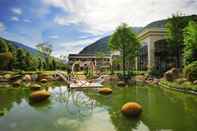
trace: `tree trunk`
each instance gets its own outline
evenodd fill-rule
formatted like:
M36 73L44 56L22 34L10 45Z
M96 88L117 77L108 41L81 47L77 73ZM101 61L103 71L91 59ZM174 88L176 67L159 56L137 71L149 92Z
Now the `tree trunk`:
M126 62L125 58L126 60L125 49L125 44L123 44L123 76L124 82L128 81L126 79Z
M180 68L180 46L177 46L176 49L176 68Z

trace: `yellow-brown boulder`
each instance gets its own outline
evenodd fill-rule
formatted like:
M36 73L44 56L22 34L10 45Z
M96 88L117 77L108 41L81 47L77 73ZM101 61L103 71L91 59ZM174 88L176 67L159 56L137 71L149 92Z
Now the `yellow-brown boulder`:
M40 102L46 100L50 95L51 94L47 91L45 90L42 90L33 92L32 93L30 96L30 100L34 102Z
M129 102L125 104L124 104L121 109L121 112L126 116L136 117L140 115L142 111L142 106L139 104L135 102Z
M110 94L112 93L112 89L110 88L101 88L97 91L101 94L107 94L105 95Z

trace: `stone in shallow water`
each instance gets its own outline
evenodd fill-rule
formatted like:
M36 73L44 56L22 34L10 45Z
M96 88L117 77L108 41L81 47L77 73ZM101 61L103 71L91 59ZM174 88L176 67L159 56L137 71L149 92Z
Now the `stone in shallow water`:
M192 82L194 83L192 84L197 84L197 80L196 80Z
M129 102L125 104L124 104L121 109L121 112L126 116L136 117L140 115L142 111L142 106L139 104L135 102Z
M101 88L97 91L101 94L111 94L112 93L112 89L110 88Z
M20 80L18 80L14 82L13 81L13 86L17 87L21 85L22 84L22 80L18 79Z
M23 78L24 81L29 81L27 82L32 81L31 75L26 74Z
M31 85L30 89L33 90L40 90L41 89L41 85L37 84L32 84L34 85Z
M36 91L31 94L30 96L30 100L33 102L40 102L46 100L50 95L50 93L48 91L44 90L39 90L41 91Z
M127 84L123 81L118 81L117 85L120 86L125 86Z
M45 83L49 80L45 79L41 79L42 84L43 83Z

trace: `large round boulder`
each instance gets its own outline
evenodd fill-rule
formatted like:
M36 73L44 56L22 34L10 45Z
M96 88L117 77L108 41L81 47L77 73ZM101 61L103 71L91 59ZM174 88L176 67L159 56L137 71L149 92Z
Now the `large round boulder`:
M136 117L140 115L142 111L142 106L139 104L135 102L129 102L125 104L124 104L121 109L121 112L126 116Z
M34 91L30 96L30 100L33 102L40 102L45 100L48 99L49 95L50 97L50 93L48 91L44 90L39 90L41 91Z
M172 81L178 78L179 74L179 72L177 68L173 68L164 73L164 78L168 81Z
M107 94L105 95L110 94L112 93L112 89L110 88L101 88L97 91L101 94Z

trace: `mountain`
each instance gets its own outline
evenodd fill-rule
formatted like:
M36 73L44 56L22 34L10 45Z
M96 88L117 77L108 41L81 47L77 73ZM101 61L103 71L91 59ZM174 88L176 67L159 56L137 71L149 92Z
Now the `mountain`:
M83 49L79 54L95 54L99 52L102 52L108 54L110 53L110 50L108 46L108 41L110 37L111 36L106 36L108 37L101 38L101 39L97 41L92 44L91 44ZM155 21L149 24L143 28L144 27L133 27L134 32L138 33L137 34L141 32L143 29L148 28L165 28L166 22L167 24L167 19L165 19L161 20ZM190 16L186 16L180 17L180 19L185 20L190 20L197 21L197 15L188 15Z
M105 36L107 37L102 38L86 47L78 54L94 54L94 55L100 52L107 54L110 54L110 48L108 47L108 43L110 36ZM141 27L134 27L132 28L134 32L138 33L142 31L143 28Z
M97 41L92 44L91 44L83 49L79 54L95 54L99 52L104 52L102 53L109 54L110 52L110 50L108 46L108 41L110 37L111 36L106 36L108 37L105 37Z
M22 48L29 52L33 54L39 53L39 51L35 49L25 45L21 43L9 40L8 40L4 38L0 37L0 40L3 40L7 42L5 43L9 43L16 48Z
M165 28L166 22L167 24L167 19L165 19L161 20L155 21L151 23L144 27L145 28ZM197 15L189 15L187 16L183 16L179 18L182 20L187 20L185 21L190 20L197 21Z

